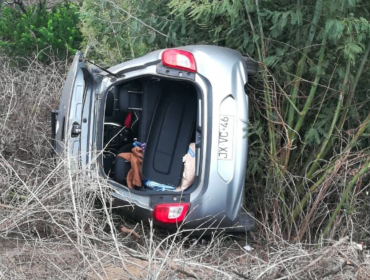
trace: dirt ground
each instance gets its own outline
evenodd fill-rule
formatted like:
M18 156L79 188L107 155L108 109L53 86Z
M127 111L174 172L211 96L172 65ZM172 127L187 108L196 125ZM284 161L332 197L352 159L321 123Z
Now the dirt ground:
M240 247L240 240L233 243L231 238L216 241L202 241L191 247L182 243L183 256L178 254L179 248L161 252L150 256L150 252L142 253L147 240L138 241L133 237L120 237L122 244L128 244L128 239L142 244L134 250L130 249L120 251L120 257L109 242L98 242L93 246L71 244L69 238L47 239L27 238L27 242L21 235L5 238L0 238L0 279L102 279L106 280L137 279L336 279L361 280L370 279L370 255L368 251L359 249L357 243L350 242L349 238L345 238L319 249L298 244L280 244L280 248L276 246L261 247L256 244L252 251L248 251Z

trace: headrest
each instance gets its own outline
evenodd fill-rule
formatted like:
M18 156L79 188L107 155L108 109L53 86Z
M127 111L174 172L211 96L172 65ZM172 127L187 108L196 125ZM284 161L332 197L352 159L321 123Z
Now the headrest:
M141 102L141 93L131 89L132 88L128 86L124 86L120 89L119 96L119 108L120 112L122 112L126 114L130 111L135 110L141 110L142 105Z

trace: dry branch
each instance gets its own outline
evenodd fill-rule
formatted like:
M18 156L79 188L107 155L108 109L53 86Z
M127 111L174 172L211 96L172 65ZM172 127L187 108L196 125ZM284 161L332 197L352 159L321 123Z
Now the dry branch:
M134 236L136 239L140 239L140 238L139 234L134 231L136 230L130 229L129 229L125 227L122 224L120 227L120 232L123 233Z

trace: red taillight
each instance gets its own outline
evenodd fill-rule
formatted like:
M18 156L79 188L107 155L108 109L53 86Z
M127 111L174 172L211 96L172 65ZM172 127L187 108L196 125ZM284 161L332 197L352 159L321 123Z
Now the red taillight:
M175 68L191 72L196 72L196 66L194 57L192 53L183 50L175 49L169 49L162 52L162 64L168 67Z
M154 209L153 214L154 219L160 222L167 223L177 223L183 221L189 208L189 203L172 203L170 204L157 204Z

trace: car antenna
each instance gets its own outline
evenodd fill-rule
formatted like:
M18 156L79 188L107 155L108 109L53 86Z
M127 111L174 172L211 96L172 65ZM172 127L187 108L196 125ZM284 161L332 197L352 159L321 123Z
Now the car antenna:
M96 64L85 57L81 58L85 61L86 61L92 64L102 70L115 77L118 78L119 76L111 72L105 68L102 67L97 64Z

